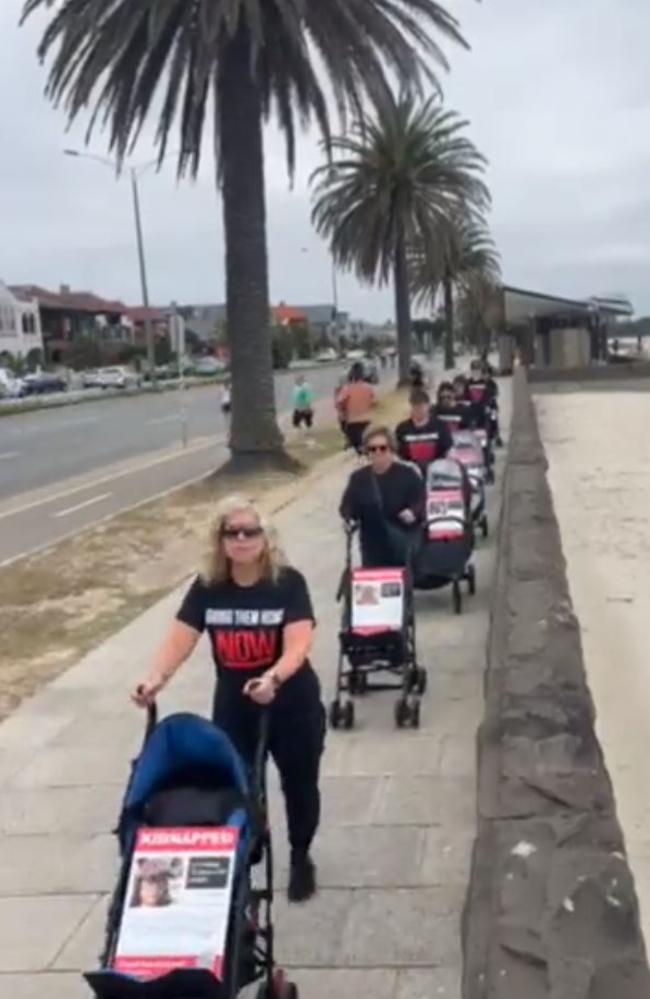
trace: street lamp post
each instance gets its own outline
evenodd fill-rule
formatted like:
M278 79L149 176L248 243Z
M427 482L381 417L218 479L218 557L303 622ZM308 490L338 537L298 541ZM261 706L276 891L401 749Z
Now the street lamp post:
M135 228L142 302L145 313L144 323L148 365L151 379L152 388L157 389L154 336L149 307L148 284L138 183L138 175L158 162L157 160L146 163L139 167L130 167L130 173L132 192ZM65 149L64 154L71 157L89 159L114 169L116 164L109 159L72 149Z

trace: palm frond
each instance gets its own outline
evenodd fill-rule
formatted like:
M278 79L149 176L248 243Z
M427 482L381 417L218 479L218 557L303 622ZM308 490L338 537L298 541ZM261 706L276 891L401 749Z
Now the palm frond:
M429 259L439 259L450 219L468 211L481 213L490 206L490 194L483 178L486 161L466 135L467 123L454 112L445 108L435 95L421 102L407 90L399 98L384 100L374 113L363 113L354 123L349 135L335 138L332 143L333 160L318 168L312 176L314 198L312 220L317 230L329 243L339 266L354 271L362 281L384 284L390 279L398 239L403 235L409 247L424 246L429 248Z
M249 41L250 71L259 82L265 116L276 115L286 138L289 173L294 169L298 129L315 120L326 143L330 140L329 113L323 90L323 75L329 79L342 122L360 113L368 97L375 105L386 101L389 74L408 92L420 91L424 83L439 86L433 67L447 67L441 41L464 45L457 20L436 0L65 0L49 21L38 49L40 59L51 61L46 92L55 104L63 104L70 121L90 110L89 139L98 123L108 128L109 146L119 162L133 146L158 102L155 142L162 158L177 122L180 135L179 172L198 170L205 115L210 92L218 102L220 71L225 52L241 30ZM51 0L25 0L22 20L51 5ZM315 53L325 71L319 75Z

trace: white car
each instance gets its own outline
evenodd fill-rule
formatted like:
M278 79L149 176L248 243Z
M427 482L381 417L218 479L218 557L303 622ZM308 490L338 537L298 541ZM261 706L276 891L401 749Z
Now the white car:
M123 389L138 383L138 378L136 374L128 369L121 367L107 367L84 373L83 380L83 384L85 388L100 388L104 389L115 388Z
M12 399L21 397L24 389L24 383L23 379L15 377L9 369L4 368L0 368L0 399Z
M321 362L327 362L336 361L338 356L336 351L334 348L330 347L319 352L316 356L316 361L320 363Z
M225 371L226 366L222 360L212 356L204 356L193 359L190 363L190 369L194 374L207 376L217 374Z

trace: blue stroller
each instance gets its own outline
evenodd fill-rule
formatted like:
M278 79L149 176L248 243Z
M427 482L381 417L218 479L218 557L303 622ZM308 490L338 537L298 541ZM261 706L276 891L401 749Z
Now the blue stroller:
M98 999L235 999L244 987L260 981L256 999L298 999L297 987L286 979L274 963L272 914L273 872L271 840L266 818L265 762L268 737L268 717L262 712L255 764L251 775L226 734L206 719L190 714L172 714L158 724L155 705L149 709L146 734L141 754L134 763L117 828L122 865L109 910L104 951L100 959L102 970L84 975ZM218 976L211 967L180 965L159 975L135 977L121 969L118 954L120 933L128 908L134 905L130 889L134 851L144 832L153 838L178 830L200 837L225 827L237 833L224 949ZM251 887L251 867L262 863L261 887ZM199 879L209 869L199 859L197 868Z

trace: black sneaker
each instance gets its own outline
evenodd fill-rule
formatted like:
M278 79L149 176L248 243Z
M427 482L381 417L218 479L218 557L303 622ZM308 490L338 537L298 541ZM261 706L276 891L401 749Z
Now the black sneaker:
M300 902L305 901L314 895L316 891L316 868L308 853L299 853L292 856L290 868L289 882L287 892L289 902Z

